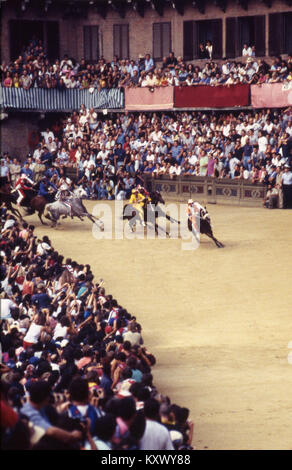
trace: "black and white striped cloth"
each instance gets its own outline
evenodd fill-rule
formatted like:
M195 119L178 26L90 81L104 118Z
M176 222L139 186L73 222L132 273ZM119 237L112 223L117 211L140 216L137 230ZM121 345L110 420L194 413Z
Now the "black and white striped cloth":
M0 87L0 104L1 108L10 109L46 111L70 111L79 109L83 103L86 108L105 109L120 109L124 108L124 93L122 89L105 89L100 91L94 90L92 93L87 89L82 90L70 89L61 90L55 89L31 88L27 90L20 88L16 88Z

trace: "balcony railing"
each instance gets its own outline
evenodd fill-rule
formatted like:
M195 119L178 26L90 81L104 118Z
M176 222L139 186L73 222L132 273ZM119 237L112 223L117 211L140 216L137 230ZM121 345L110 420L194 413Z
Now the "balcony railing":
M71 111L79 109L83 103L86 108L105 109L124 109L124 94L122 89L106 89L99 91L94 89L92 93L87 89L82 90L70 89L61 90L55 89L31 88L27 90L20 88L12 88L0 87L0 104L1 108L34 111L44 111L48 112L65 111Z

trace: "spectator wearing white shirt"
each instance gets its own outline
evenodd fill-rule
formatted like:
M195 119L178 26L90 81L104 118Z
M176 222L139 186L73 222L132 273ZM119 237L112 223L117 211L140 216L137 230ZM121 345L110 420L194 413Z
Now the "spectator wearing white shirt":
M288 121L286 128L285 127L285 131L291 138L292 134L292 121Z
M155 65L153 60L150 55L151 54L146 54L145 59L145 63L144 61L145 67L145 72L148 73L154 71Z
M250 56L250 49L247 44L244 44L242 51L242 55L243 57L247 57Z
M144 414L146 418L146 425L144 433L140 442L140 450L174 450L174 448L170 436L170 434L167 428L159 422L159 412L160 406L158 401L152 398L146 400L144 406Z
M224 63L223 62L222 69L222 74L228 76L230 72L230 63L228 62Z
M264 135L262 130L260 130L258 134L258 140L259 156L263 158L267 148L268 142L267 137Z
M53 141L55 138L54 133L48 128L46 128L46 131L42 132L41 133L41 134L44 138L46 146L48 144L48 140L50 136L51 137Z
M97 156L97 158L101 158L102 159L102 163L104 166L108 155L108 151L106 149L104 144L102 144L101 149L98 153Z

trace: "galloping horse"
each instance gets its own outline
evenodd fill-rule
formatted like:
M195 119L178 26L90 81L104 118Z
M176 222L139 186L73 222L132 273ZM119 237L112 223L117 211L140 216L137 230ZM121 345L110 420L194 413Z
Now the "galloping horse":
M217 239L214 237L213 232L209 215L205 216L203 216L202 211L203 210L200 210L200 214L198 214L200 233L203 234L207 235L208 237L212 239L218 248L223 248L224 244L222 243ZM191 231L197 240L197 236L196 231L190 218L188 218L188 227L189 231Z
M4 186L1 186L0 194L0 198L1 204L4 203L7 209L14 215L22 220L24 219L18 209L12 205L16 205L17 200L17 196L15 193L11 193L11 189L9 184L5 184Z
M144 221L146 225L149 221L153 223L154 219L155 233L158 234L158 230L157 217L164 217L172 223L180 224L180 222L168 215L163 210L158 204L165 204L165 202L161 195L159 191L154 191L149 194L151 199L151 203L147 203L147 197L145 200L143 207L144 217ZM139 215L136 208L129 204L125 204L123 211L123 220L128 220L130 227L132 231L137 221L139 221ZM148 215L151 214L151 218L148 221ZM169 236L169 234L166 230L166 235Z
M81 199L76 197L72 197L67 199L69 201L63 201L59 200L52 203L47 204L46 208L47 210L47 215L45 215L46 218L52 221L52 227L56 227L57 224L60 217L66 218L67 216L74 217L78 217L82 221L83 221L82 217L86 217L98 226L102 232L104 229L104 224L96 217L88 213L88 212Z
M27 215L31 215L36 211L40 220L43 225L47 225L42 219L42 215L43 215L46 204L48 204L48 200L42 196L38 196L35 189L31 188L31 190L26 191L25 199L22 201L21 206L27 209ZM11 212L22 220L24 220L20 212L12 205L16 205L18 196L16 191L11 191L10 185L6 186L3 192L1 189L1 201L4 202L8 210L12 211Z

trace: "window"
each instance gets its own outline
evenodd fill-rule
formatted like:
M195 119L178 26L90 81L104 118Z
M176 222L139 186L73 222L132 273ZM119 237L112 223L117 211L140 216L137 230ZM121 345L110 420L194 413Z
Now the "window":
M48 58L52 61L59 57L59 25L57 21L47 21L21 20L9 20L10 38L10 54L11 60L15 60L29 44L31 40L40 40L47 52Z
M164 23L153 23L153 58L157 60L162 60L163 56L168 56L171 51L171 22L166 22Z
M286 12L284 13L277 13L269 15L269 55L274 56L281 54L290 54L292 50L292 12Z
M242 56L242 50L245 43L249 46L255 45L255 52L257 56L265 56L265 18L264 14L259 16L237 17L226 18L226 57L231 58Z
M84 57L86 61L91 62L95 62L99 57L99 33L98 26L84 26L83 28L84 44Z
M217 59L222 57L222 19L216 19L212 20L192 21L184 21L184 60L190 60L199 58L199 47L201 43L205 46L207 41L211 42L213 46L213 58Z
M117 25L113 25L113 32L114 52L114 56L116 55L117 57L122 59L129 58L129 25L127 24L121 24Z

